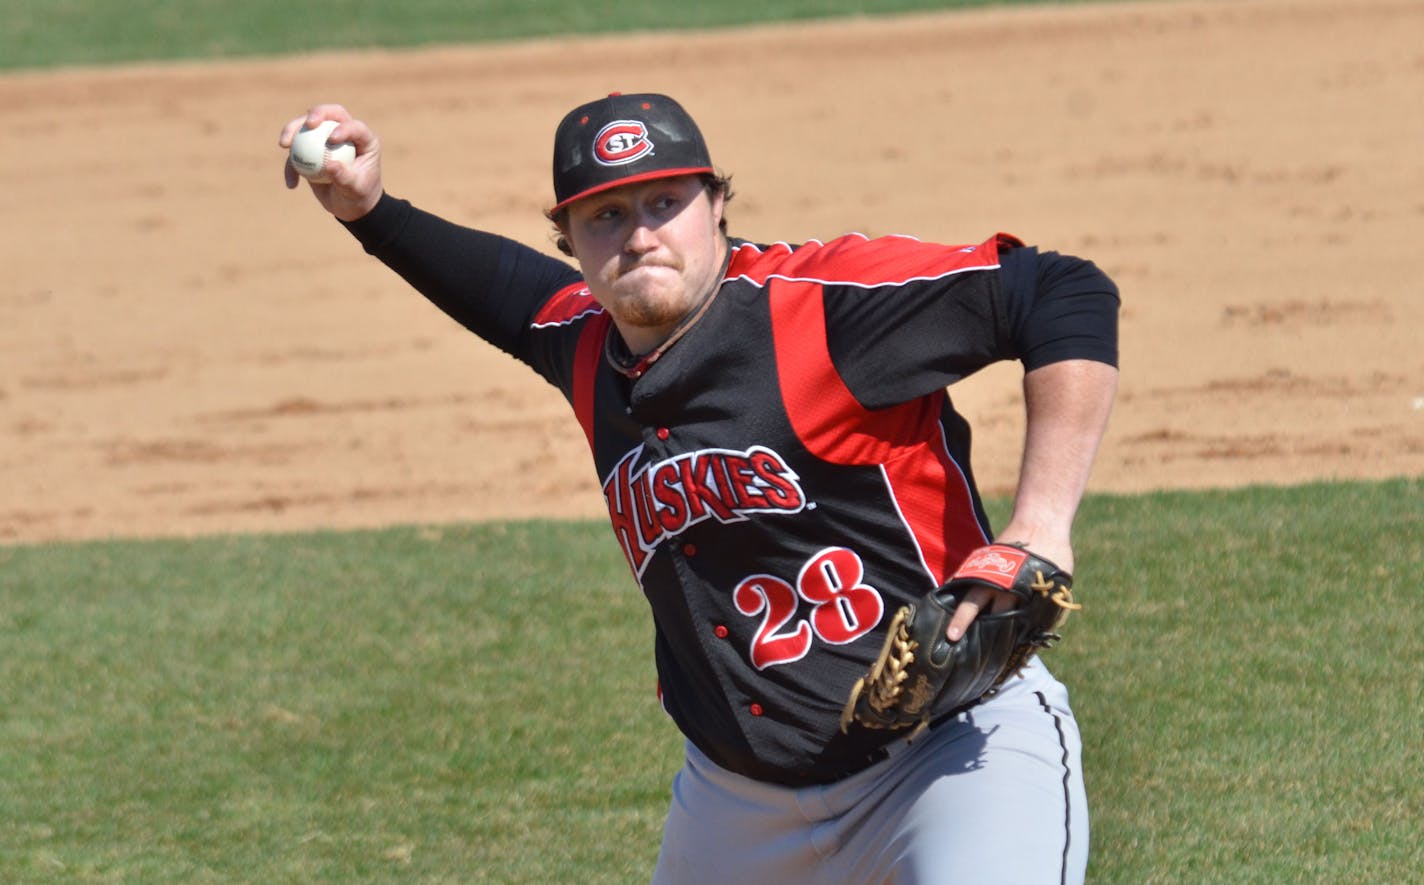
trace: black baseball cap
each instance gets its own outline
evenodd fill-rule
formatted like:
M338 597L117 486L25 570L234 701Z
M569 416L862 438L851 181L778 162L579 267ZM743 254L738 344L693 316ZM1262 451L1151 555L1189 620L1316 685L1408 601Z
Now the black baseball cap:
M553 174L556 203L550 214L581 198L622 185L659 178L714 172L706 144L695 122L675 100L662 94L613 94L577 107L565 116L555 133Z

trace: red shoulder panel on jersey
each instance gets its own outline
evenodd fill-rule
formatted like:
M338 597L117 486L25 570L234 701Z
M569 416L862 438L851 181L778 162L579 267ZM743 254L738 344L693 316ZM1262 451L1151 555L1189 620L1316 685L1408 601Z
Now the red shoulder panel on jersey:
M771 279L801 280L829 284L871 286L898 284L915 280L936 279L968 271L982 270L999 266L999 250L1021 246L1021 240L1002 232L977 245L951 246L923 242L911 237L892 236L871 240L860 234L847 235L825 243L811 241L794 249L786 244L777 244L764 249L745 244L735 251L727 273L727 278L744 278L758 285L764 285Z
M603 313L603 308L593 297L587 286L583 282L571 284L556 292L540 309L531 323L532 328L566 325L586 316Z

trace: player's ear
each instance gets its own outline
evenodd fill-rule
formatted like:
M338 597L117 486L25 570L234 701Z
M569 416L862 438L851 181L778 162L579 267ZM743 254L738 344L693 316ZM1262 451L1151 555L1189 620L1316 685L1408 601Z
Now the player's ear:
M727 179L704 176L703 181L704 190L707 195L710 208L713 216L714 226L725 236L726 232L725 207L730 195L727 185Z
M570 257L577 258L568 230L563 224L556 224L557 236L555 243L560 252Z

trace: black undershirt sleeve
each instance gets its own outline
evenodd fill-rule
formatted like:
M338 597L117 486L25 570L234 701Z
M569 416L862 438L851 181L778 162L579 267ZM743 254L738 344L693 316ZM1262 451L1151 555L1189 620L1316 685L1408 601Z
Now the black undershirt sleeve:
M1012 356L1022 361L1026 372L1056 362L1071 359L1088 359L1116 366L1118 362L1117 316L1120 298L1116 285L1092 262L1050 251L1042 252L1033 247L1019 247L1001 253L1001 289L1013 350Z
M363 218L343 225L356 237L366 251L383 262L450 317L495 346L514 356L527 359L523 341L533 316L550 295L580 278L577 270L565 263L504 237L456 225L412 206L409 202L384 194L375 208Z

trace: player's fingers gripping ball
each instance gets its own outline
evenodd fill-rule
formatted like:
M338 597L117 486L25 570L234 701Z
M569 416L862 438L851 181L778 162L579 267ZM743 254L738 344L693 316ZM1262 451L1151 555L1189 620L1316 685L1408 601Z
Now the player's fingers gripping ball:
M290 163L298 173L315 183L330 182L329 167L335 163L350 163L356 158L355 146L349 142L334 144L327 143L329 135L338 126L338 121L328 119L311 128L304 128L293 137L290 152Z
M1062 637L1057 632L1070 611L1081 608L1072 596L1072 576L1051 562L1015 545L993 544L974 551L947 582L915 604L901 607L892 618L885 644L868 673L854 684L840 721L843 733L854 722L869 728L900 729L925 725L934 717L975 702L993 692L1021 669L1039 649L1047 648ZM968 592L980 586L1008 592L1019 599L1015 609L978 615L958 642L950 643L945 633L959 603Z

